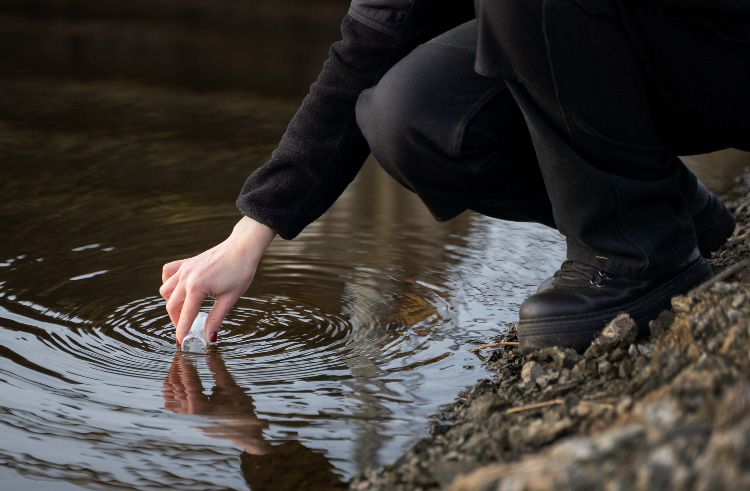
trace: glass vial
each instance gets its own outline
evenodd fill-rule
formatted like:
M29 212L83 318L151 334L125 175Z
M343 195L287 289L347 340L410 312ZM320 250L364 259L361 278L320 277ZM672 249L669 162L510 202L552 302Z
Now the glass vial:
M203 312L200 312L194 321L189 331L181 343L181 350L183 351L202 352L206 350L208 343L205 333L205 323L207 318L207 314Z

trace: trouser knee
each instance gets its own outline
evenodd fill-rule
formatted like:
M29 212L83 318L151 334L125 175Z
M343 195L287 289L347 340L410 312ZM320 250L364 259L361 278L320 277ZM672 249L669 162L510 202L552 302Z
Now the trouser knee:
M425 145L427 139L420 135L414 123L418 116L411 104L398 94L387 84L381 84L362 92L356 105L356 120L376 160L384 169L388 173L403 185L414 191L410 178L423 173L418 167L418 160L411 157L420 151L419 145Z

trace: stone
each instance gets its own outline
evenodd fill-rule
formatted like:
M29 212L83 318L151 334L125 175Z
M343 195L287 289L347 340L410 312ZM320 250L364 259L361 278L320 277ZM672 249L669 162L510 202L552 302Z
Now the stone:
M553 346L538 350L527 355L527 360L531 360L536 361L544 365L552 365L552 368L559 370L564 369L571 369L582 359L581 355L571 348Z
M643 490L670 489L670 484L672 472L677 462L673 450L668 446L662 446L654 451L646 458L644 463L639 468L636 475L636 489Z
M625 348L636 340L639 331L637 326L631 317L627 314L620 314L607 325L599 336L595 338L592 344L584 353L584 357L589 358L596 358L610 352L619 347Z
M551 451L549 457L553 459L564 459L579 463L592 461L601 459L601 454L594 443L585 439L568 439L555 446Z
M660 432L669 430L675 427L679 420L680 413L677 403L673 400L665 400L646 404L636 405L635 409L635 413L639 415L648 424L649 428Z
M654 346L653 343L648 343L644 344L641 344L637 345L638 352L642 355L646 356L647 355L651 352Z
M639 424L631 424L631 425L620 427L607 431L600 435L594 438L594 443L598 451L605 456L610 456L622 451L626 451L634 447L643 440L646 432L643 426Z
M746 296L742 294L739 294L735 295L730 306L734 309L738 309L744 304L746 300Z
M711 291L716 293L725 294L730 292L731 288L727 283L720 281L718 281L712 285L710 289Z
M628 396L622 399L616 406L616 412L619 414L623 414L630 410L633 406L633 398Z
M675 319L675 313L669 310L663 310L657 317L657 318L649 322L649 328L651 336L654 340L660 336L671 327Z
M524 382L529 385L536 383L536 379L542 376L546 373L540 364L535 361L530 361L525 363L522 369L521 373L521 377Z
M468 409L466 415L466 419L470 421L484 421L490 417L494 413L503 409L508 405L506 401L498 395L493 393L485 394L477 398L474 402Z
M672 307L676 312L681 313L686 313L690 311L694 303L694 298L687 296L677 296L672 298L671 303Z
M509 444L511 448L517 450L539 447L555 440L564 434L568 433L575 424L570 418L565 417L551 423L547 423L539 419L534 419L524 426L515 426L510 429L508 433Z

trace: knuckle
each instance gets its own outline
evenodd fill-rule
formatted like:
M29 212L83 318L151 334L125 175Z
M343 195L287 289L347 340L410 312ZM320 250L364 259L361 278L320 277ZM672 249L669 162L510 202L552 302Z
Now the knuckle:
M181 310L182 306L182 304L174 301L175 300L171 300L167 302L166 308L167 312L171 315L179 314Z
M202 288L202 281L198 278L193 276L186 279L185 286L187 292L194 293L199 293Z

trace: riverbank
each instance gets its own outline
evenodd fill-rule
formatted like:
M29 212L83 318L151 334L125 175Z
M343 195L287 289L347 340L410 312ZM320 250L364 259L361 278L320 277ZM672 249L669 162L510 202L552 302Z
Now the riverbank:
M716 277L688 294L672 299L673 311L664 311L650 326L652 336L638 339L636 325L626 316L617 317L583 355L562 348L547 348L523 357L516 348L514 326L496 340L505 344L485 356L490 367L498 372L495 379L482 381L460 394L454 403L441 408L441 413L432 423L429 437L422 439L393 464L381 470L355 476L351 483L352 489L405 490L449 489L453 490L652 489L750 489L750 431L750 194L743 184L736 192L739 197L726 204L737 218L737 229L727 244L709 260Z

